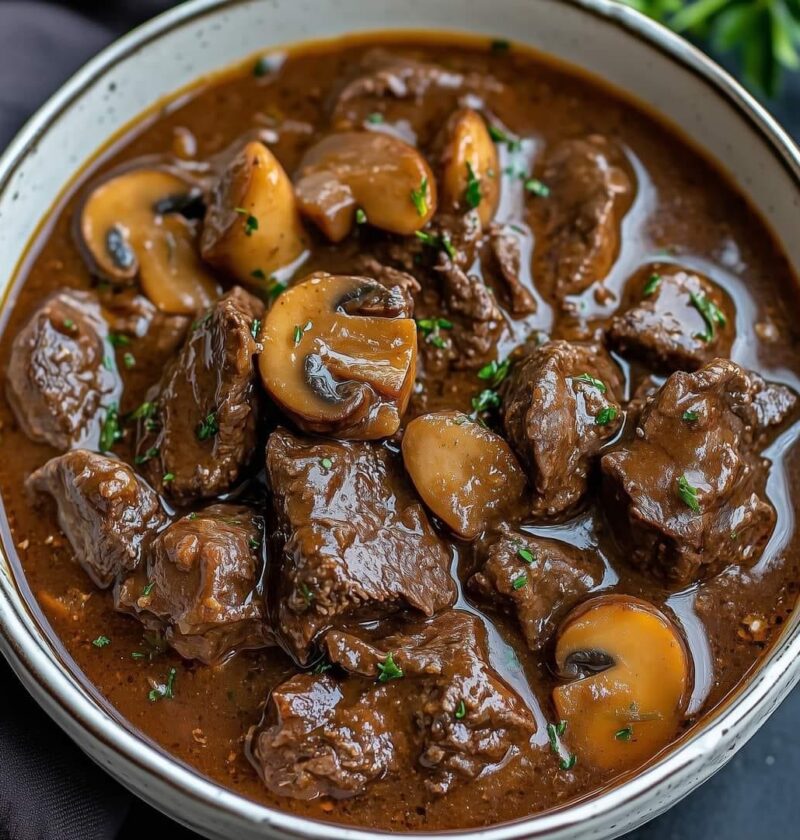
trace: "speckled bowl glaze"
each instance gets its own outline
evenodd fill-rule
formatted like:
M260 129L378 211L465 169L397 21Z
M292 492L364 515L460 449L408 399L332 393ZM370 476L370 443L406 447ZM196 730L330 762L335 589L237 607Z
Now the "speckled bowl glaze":
M204 76L259 51L308 39L329 38L356 31L398 29L462 31L517 40L595 75L660 113L725 168L769 223L796 267L800 266L800 152L763 109L726 74L681 39L629 9L605 0L218 0L194 0L136 30L100 54L61 89L28 123L0 160L0 262L6 311L14 299L13 274L40 222L76 173L115 133L163 97L172 95ZM248 801L207 780L142 739L109 713L66 665L26 600L24 582L18 581L6 556L0 556L0 649L36 700L95 761L141 797L201 834L215 838L318 838L328 840L364 840L377 834L304 820ZM519 822L455 836L488 840L527 838L611 838L633 828L668 808L719 769L755 732L800 678L800 615L797 611L755 674L724 707L643 773L589 799ZM0 518L2 543L12 545L5 515Z

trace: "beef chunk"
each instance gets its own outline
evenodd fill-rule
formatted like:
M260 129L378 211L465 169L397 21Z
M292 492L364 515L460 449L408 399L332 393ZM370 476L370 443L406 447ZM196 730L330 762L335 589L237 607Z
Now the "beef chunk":
M137 458L154 486L180 504L216 496L229 490L240 478L255 449L257 437L258 398L257 373L254 358L258 346L252 334L253 320L263 317L264 307L259 300L236 286L194 324L181 351L167 370L151 399L153 411L139 427Z
M645 268L632 278L626 295L631 302L631 306L612 320L607 331L608 344L624 355L631 355L638 361L643 361L660 373L670 373L676 370L695 370L712 359L729 354L734 336L733 305L727 295L707 278L695 272L685 270L678 266L656 264Z
M503 525L498 538L489 545L483 566L469 581L470 589L490 600L503 612L514 611L524 637L531 650L539 650L549 640L560 618L590 590L601 582L604 570L603 563L594 553L580 550L560 541L515 531Z
M773 529L776 515L763 493L769 464L757 454L769 428L780 424L797 403L794 395L782 386L765 383L761 377L729 361L718 359L695 373L675 372L644 406L632 441L601 459L608 503L606 510L631 563L680 585L714 574L729 564L751 565L758 559Z
M160 310L147 298L130 290L106 296L102 302L109 326L114 332L137 339L136 349L137 367L139 362L142 344L146 346L148 354L159 358L167 358L177 351L184 340L191 321L190 316L164 313Z
M278 541L283 543L277 594L276 618L286 646L302 663L307 660L311 644L320 632L348 618L376 616L406 605L429 616L454 602L455 587L448 571L451 556L433 530L421 505L417 502L403 474L398 458L378 444L305 439L280 428L271 435L267 446L267 473L279 526Z
M356 261L356 268L358 273L374 280L396 293L402 301L402 307L395 317L413 317L414 309L414 297L420 290L420 283L410 274L382 263L370 255L363 255Z
M494 224L490 227L489 248L492 259L490 264L502 281L508 300L510 311L515 315L527 315L537 312L537 303L533 294L523 281L522 252L519 237L510 226Z
M7 372L6 393L20 427L33 440L63 451L84 446L97 447L106 408L117 405L121 394L121 382L115 366L113 349L107 341L108 330L96 297L88 292L63 290L48 297L17 335L13 343Z
M264 647L268 642L260 584L262 571L263 520L246 507L228 504L217 504L177 520L158 535L148 552L146 564L121 584L116 597L118 608L138 615L147 626L164 631L167 642L183 657L209 663L222 660L238 650Z
M74 450L50 460L27 479L28 489L52 496L57 506L59 526L69 540L78 562L97 586L108 588L120 574L136 569L143 554L160 529L166 526L167 519L156 493L125 464L112 458L85 450Z
M551 516L563 513L575 505L587 490L589 473L594 457L605 442L616 434L622 421L619 399L622 387L618 370L604 350L596 345L580 345L562 341L555 341L535 349L513 366L504 385L503 404L503 422L507 438L527 469L534 491L533 511L537 514Z
M270 790L306 799L325 794L342 797L360 794L368 782L414 765L432 794L442 795L460 780L470 780L502 764L535 729L533 718L520 700L488 666L486 632L476 617L460 611L449 611L432 620L413 622L401 632L378 640L333 630L324 637L328 658L347 676L305 675L291 679L272 694L263 722L248 735L248 753Z
M632 202L634 190L632 176L627 173L622 153L607 139L593 135L583 139L573 139L560 142L547 154L540 178L550 189L548 198L535 203L537 243L534 256L534 275L549 298L558 301L569 295L577 294L605 278L614 263L619 249L621 220Z

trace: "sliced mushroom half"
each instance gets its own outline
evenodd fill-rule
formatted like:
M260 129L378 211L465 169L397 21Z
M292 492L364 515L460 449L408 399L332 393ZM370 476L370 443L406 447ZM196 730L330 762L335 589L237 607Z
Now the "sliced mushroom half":
M130 285L138 279L144 293L162 311L173 314L190 314L206 307L218 296L219 290L213 277L202 263L197 250L194 225L180 212L198 198L199 194L187 181L172 172L151 168L131 170L105 180L92 190L80 208L78 219L78 239L91 271L115 285Z
M427 506L457 534L466 539L474 539L495 519L521 499L525 488L525 477L512 451L502 438L461 412L444 411L421 416L411 421L405 429L402 445L404 464L418 492Z
M307 249L307 240L298 211L293 186L279 161L262 142L251 141L230 161L212 190L206 213L201 240L201 254L207 262L227 273L242 284L257 288L264 285L274 273L295 263Z
M476 210L484 228L492 221L498 206L500 195L500 176L497 149L480 114L472 109L461 109L453 114L445 128L445 142L442 158L441 203L446 210L463 212Z
M409 400L415 374L417 348L415 322L399 311L397 294L367 278L336 276L320 273L287 290L276 301L264 320L260 337L265 350L260 356L260 371L264 386L274 401L304 430L348 439L376 439L396 433Z
M364 214L365 221L373 226L395 234L410 235L427 224L436 212L436 187L433 174L425 159L418 150L393 136L376 132L344 132L330 135L309 149L302 160L296 180L296 190L301 212L319 227L328 240L339 242L347 236L355 222L358 209Z
M562 624L557 639L555 654L557 673L569 682L554 689L553 698L559 718L566 721L565 739L580 761L597 768L619 770L631 768L642 763L668 744L679 728L691 687L692 671L685 643L673 622L651 604L630 596L608 595L590 600L573 611Z

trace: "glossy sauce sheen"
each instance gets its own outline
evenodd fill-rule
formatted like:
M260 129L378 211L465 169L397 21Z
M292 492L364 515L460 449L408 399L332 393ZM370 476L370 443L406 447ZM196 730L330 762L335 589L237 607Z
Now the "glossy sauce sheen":
M66 655L124 721L183 762L238 793L272 806L319 819L391 830L436 830L488 825L558 806L614 782L614 775L579 764L568 774L540 755L548 742L546 723L554 720L551 644L537 657L528 650L514 621L475 602L462 585L477 566L470 544L447 535L460 588L458 606L480 617L488 631L491 664L530 707L539 726L530 752L496 773L456 787L446 796L432 799L415 771L373 783L367 795L341 802L325 797L310 802L272 796L243 755L243 740L271 688L298 670L277 648L241 653L219 667L187 662L170 650L151 656L138 622L114 611L110 594L93 590L58 528L52 508L45 521L21 490L26 477L57 452L29 441L4 399L0 401L3 458L0 464L0 486L11 533L4 535L8 551L14 546L25 580ZM499 143L501 166L530 170L545 148L567 138L598 134L613 138L626 152L637 181L635 199L623 222L619 255L604 285L610 294L598 303L593 288L578 296L579 325L554 322L553 309L537 291L537 312L517 319L508 315L499 349L500 359L536 331L569 338L586 337L618 308L626 279L645 263L677 261L712 278L732 299L736 314L733 360L797 391L800 385L800 345L796 331L798 296L792 272L762 223L719 174L666 127L594 83L549 66L521 49L501 50L458 42L383 44L457 71L490 74L504 85L499 93L487 92L484 104L523 141L516 153ZM275 131L271 149L291 175L312 139L328 130L326 104L334 82L350 72L371 45L357 40L274 57L267 74L257 76L250 65L200 87L134 128L83 177L37 241L7 308L0 354L0 369L6 370L12 340L44 297L57 288L91 289L93 281L73 243L70 228L81 183L128 160L167 153L190 131L200 161L212 156L255 127ZM791 498L800 488L796 429L789 425L765 452L773 463L767 489L779 520L765 553L749 577L724 574L676 593L625 565L593 503L566 523L525 529L598 551L606 567L598 590L634 595L672 612L685 636L695 674L686 730L717 705L743 680L794 607L800 576L800 545ZM471 370L428 377L418 385L405 419L440 408L469 411L471 398L483 387ZM385 121L413 144L412 116L420 141L429 142L454 106L453 97L431 97L425 110L414 112L406 101L385 100ZM121 413L137 408L167 359L143 341L132 370L120 369L124 384ZM297 277L316 269L353 275L360 247L357 235L333 247L314 234L312 253ZM522 225L529 256L533 243L521 179L505 176L496 219ZM162 684L171 666L177 669L174 700L148 701L149 677ZM238 495L264 506L263 473ZM770 629L755 639L745 626L746 616L764 617ZM641 372L623 363L628 397L640 380ZM437 317L435 300L426 312L424 295L414 317ZM114 451L130 461L133 452L124 442ZM102 635L112 640L106 648L91 643Z

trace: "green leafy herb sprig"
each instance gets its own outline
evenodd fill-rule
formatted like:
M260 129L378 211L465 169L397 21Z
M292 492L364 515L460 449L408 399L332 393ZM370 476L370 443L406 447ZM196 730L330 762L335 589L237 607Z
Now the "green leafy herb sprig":
M695 0L685 3L680 0L622 0L628 5L664 23L678 33L708 41L713 49L721 53L734 53L740 58L745 82L757 92L772 98L778 93L783 70L797 71L800 67L800 0Z

